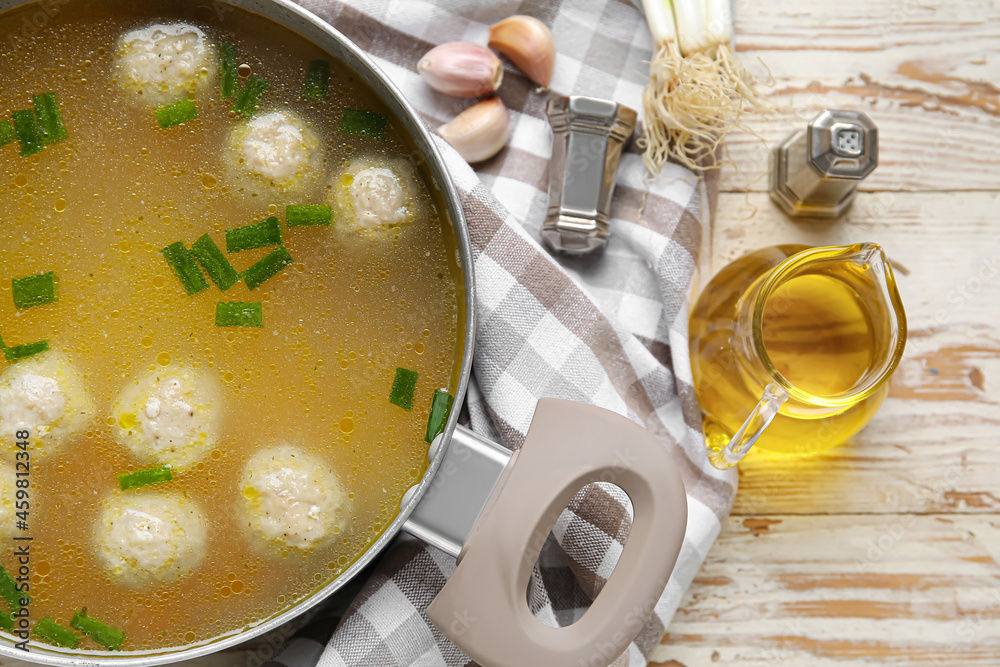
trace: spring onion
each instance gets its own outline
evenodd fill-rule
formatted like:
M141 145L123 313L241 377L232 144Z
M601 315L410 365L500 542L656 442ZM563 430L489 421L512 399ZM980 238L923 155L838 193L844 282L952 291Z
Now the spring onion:
M50 271L42 274L20 278L12 279L12 293L15 306L18 310L21 310L36 306L48 304L57 301L56 286L58 280L55 273Z
M87 608L75 612L70 623L71 627L87 636L100 645L110 650L119 650L125 638L124 633L120 630L87 615Z
M435 392L433 399L425 436L425 442L431 443L438 435L444 431L448 416L453 403L453 397L446 391L438 389Z
M280 222L277 217L271 217L256 223L226 230L226 238L227 252L232 253L253 249L282 244Z
M221 302L217 304L216 319L216 327L248 327L259 328L263 327L263 312L261 303L247 302Z
M415 390L418 377L418 372L402 368L397 368L392 388L390 394L390 402L408 411L412 410Z
M0 122L0 147L5 146L15 140L17 136L9 120L5 119Z
M286 207L286 223L288 227L311 226L321 225L327 226L332 224L332 207L327 205L290 205Z
M314 60L309 63L306 74L304 88L301 97L305 100L325 100L327 96L329 83L330 71L330 65L329 61L323 60Z
M173 103L162 106L156 109L155 114L156 118L161 129L166 129L186 123L198 117L197 109L193 100L189 98L184 98Z
M12 613L29 604L32 597L26 592L19 590L16 582L10 573L0 564L0 598L1 596ZM28 604L22 604L23 601Z
M12 615L8 612L0 612L0 629L9 631L13 630L14 624Z
M151 485L168 481L172 481L173 477L170 464L126 473L118 475L118 480L121 491L125 491L134 488Z
M32 634L44 641L50 644L61 647L75 649L79 643L80 637L71 630L60 625L49 617L44 617L36 623L32 630Z
M227 42L221 42L219 46L221 61L220 84L220 93L223 99L228 99L233 97L239 92L238 79L238 74L237 51L234 44Z
M211 280L224 292L230 289L240 280L240 276L210 236L206 233L191 246L191 253L208 275Z
M278 273L294 261L288 252L284 247L280 247L243 272L242 277L249 290L252 290Z
M43 144L49 144L64 140L69 136L61 115L59 105L54 92L48 92L33 98L34 107L40 136Z
M343 112L340 131L349 134L366 137L380 141L384 140L384 136L388 118L383 114L371 111L346 107Z
M261 77L254 75L249 78L239 95L233 107L233 111L245 117L252 117L256 111L265 93L269 87L269 83Z
M49 342L46 340L36 342L12 347L4 347L4 356L8 362L12 362L32 356L49 350Z
M23 111L14 111L12 115L13 127L20 145L20 156L25 157L38 153L43 149L44 145L36 120L36 116L34 110L25 110Z
M174 271L188 295L193 295L209 288L209 284L201 273L191 252L185 248L184 244L178 241L164 248L161 252Z

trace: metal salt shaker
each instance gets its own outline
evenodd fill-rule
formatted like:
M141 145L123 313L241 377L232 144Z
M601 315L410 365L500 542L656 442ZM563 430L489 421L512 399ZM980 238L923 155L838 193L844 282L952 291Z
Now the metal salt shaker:
M873 121L862 112L839 110L824 110L809 123L806 129L795 132L775 149L770 180L770 196L791 216L834 218L842 214L854 200L859 183L876 168L878 161L878 130Z
M608 222L617 169L623 147L635 129L637 113L632 109L609 100L578 96L550 98L547 107L547 114L553 133L553 149L550 165L548 210L541 234L543 242L551 251L581 256L604 247L609 236Z

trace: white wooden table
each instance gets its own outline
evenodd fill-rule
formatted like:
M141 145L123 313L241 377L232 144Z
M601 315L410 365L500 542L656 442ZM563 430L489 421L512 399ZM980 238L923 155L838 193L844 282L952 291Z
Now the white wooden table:
M738 170L728 169L712 239L711 271L758 247L784 242L826 245L871 240L883 244L894 263L910 327L906 353L880 414L853 442L812 459L779 462L756 457L740 465L740 489L732 514L656 654L653 665L679 667L710 665L1000 665L1000 2L993 0L922 1L918 0L735 0L738 46L744 58L761 57L775 76L774 99L793 111L750 123L770 147L825 107L865 110L879 126L880 162L847 217L834 222L795 222L778 211L767 196L767 155L760 139L744 134L728 142Z

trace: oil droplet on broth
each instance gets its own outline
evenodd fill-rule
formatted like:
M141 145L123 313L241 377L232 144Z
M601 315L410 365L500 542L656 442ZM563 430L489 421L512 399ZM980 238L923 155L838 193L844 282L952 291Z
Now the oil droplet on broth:
M209 173L205 173L202 177L202 184L205 189L213 189L217 184L217 178L213 175Z
M14 178L14 182L17 187L23 187L27 185L27 176L24 174L17 174Z
M353 432L354 428L354 421L349 417L345 417L340 421L340 426L341 430L345 433L349 433Z
M67 204L65 199L60 198L55 201L54 210L57 212L64 212Z
M157 363L162 366L169 366L171 359L171 355L166 352L161 352L157 357Z

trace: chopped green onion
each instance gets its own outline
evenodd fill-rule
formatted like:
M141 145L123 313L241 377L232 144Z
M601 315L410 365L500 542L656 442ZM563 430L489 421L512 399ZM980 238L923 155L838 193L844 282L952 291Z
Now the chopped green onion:
M57 277L52 271L42 274L20 278L12 279L12 291L15 307L20 310L36 306L48 304L57 301L56 288Z
M209 288L209 284L201 273L191 252L185 248L184 244L179 241L168 246L161 251L164 256L180 280L188 295L193 295Z
M412 410L415 390L418 376L418 372L402 368L397 368L393 384L390 395L390 402L408 411Z
M38 342L11 347L4 347L4 354L7 361L11 362L26 358L49 350L49 343L46 339Z
M252 117L261 101L265 92L269 87L269 83L261 77L254 75L249 78L242 90L233 107L233 111L245 117Z
M194 243L191 248L191 253L199 263L214 283L224 292L234 286L240 279L239 273L233 267L226 257L209 235L205 234Z
M189 98L184 98L173 103L156 108L155 115L161 129L167 129L193 120L198 117L197 109L193 100Z
M20 145L20 156L25 157L38 153L43 149L44 145L36 120L35 112L31 110L15 111L12 114L13 126Z
M220 42L221 65L220 84L220 92L223 99L228 99L234 96L239 92L238 77L237 51L234 44L226 42Z
M120 630L87 615L87 610L84 608L75 612L70 624L74 628L90 638L100 645L110 650L119 650L125 638L124 633Z
M232 229L226 230L226 238L227 252L232 253L258 248L276 245L280 245L282 241L280 222L277 217L271 217L260 222Z
M59 105L54 91L36 96L33 100L39 131L43 144L54 143L68 138L68 133L61 115Z
M8 612L0 612L0 629L7 630L13 630L14 624L12 615Z
M170 465L161 466L120 474L118 478L120 489L124 491L134 488L151 485L168 481L172 481L173 477Z
M314 60L309 63L305 79L305 83L302 95L302 99L309 100L325 100L328 93L330 70L330 65L329 61L323 60Z
M453 398L448 392L438 389L435 392L429 417L425 437L425 442L431 443L439 434L443 432L453 402Z
M53 645L65 648L76 648L81 638L71 630L60 625L49 617L44 617L36 623L32 630L32 634L46 642Z
M288 227L310 226L321 225L327 226L332 224L332 207L327 205L290 205L286 207L286 223Z
M249 290L252 290L275 275L294 261L288 252L284 247L280 247L243 272L242 277Z
M9 120L5 119L0 122L0 147L5 146L13 141L17 137L11 125Z
M3 598L11 612L15 612L25 605L21 605L22 599L30 604L31 596L26 592L18 590L17 584L11 574L0 564L0 597Z
M263 312L261 303L245 302L221 302L217 304L216 319L216 327L250 327L259 328L263 327Z
M341 131L350 134L366 137L380 141L384 140L384 136L387 123L387 117L380 113L347 107L343 112L341 124Z

